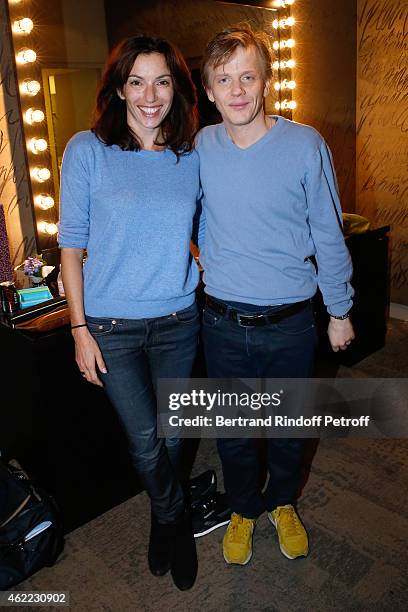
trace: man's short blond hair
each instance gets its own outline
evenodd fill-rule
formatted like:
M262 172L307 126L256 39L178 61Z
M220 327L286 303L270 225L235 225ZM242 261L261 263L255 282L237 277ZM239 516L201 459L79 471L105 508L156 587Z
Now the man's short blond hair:
M248 23L230 27L217 34L207 45L202 58L201 67L201 75L203 84L205 88L209 88L208 75L209 68L216 68L228 61L237 48L241 47L246 49L252 47L256 48L259 54L261 61L264 81L271 79L272 75L272 63L271 50L268 37L265 32L254 31Z

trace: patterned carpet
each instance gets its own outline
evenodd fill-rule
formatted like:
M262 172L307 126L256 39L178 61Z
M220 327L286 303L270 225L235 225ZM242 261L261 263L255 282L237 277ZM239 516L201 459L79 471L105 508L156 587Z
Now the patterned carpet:
M70 591L71 609L81 611L147 611L263 612L406 611L408 605L408 440L388 440L326 439L318 445L310 475L298 507L310 534L311 550L308 558L290 561L280 554L275 533L265 514L259 519L254 538L254 556L246 567L226 566L221 554L222 528L198 540L199 573L195 587L185 594L176 590L169 575L157 579L148 572L146 556L149 524L148 499L144 493L134 497L68 535L64 553L55 567L44 569L20 586L20 590ZM407 377L408 367L407 336L408 324L391 319L386 347L353 367L340 369L339 376ZM200 446L192 474L197 474L209 467L217 467L220 480L219 462L213 440L203 440Z

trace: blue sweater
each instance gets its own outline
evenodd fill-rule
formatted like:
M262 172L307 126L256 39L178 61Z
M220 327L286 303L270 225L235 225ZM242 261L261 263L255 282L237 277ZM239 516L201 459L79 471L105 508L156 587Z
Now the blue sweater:
M64 154L61 177L61 200L59 232L59 247L86 248L88 255L84 268L84 302L86 314L92 316L136 319L163 316L192 305L199 276L197 265L189 252L189 243L199 190L199 161L196 152L180 157L178 164L172 151L122 151L118 145L104 146L92 132L80 132L70 140Z
M351 260L343 238L341 211L331 156L327 146L318 132L312 128L280 117L274 117L278 121L262 138L246 149L241 149L231 141L223 124L206 127L197 136L197 150L199 154L203 212L200 228L201 261L205 271L206 293L223 300L262 305L292 303L312 297L319 286L329 313L342 316L352 305L353 290L349 282L352 275ZM318 266L318 274L310 258L315 255Z

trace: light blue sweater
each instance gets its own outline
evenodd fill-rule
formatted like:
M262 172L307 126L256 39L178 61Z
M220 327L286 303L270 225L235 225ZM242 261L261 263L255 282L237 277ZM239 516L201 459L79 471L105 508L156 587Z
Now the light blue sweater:
M180 157L178 164L172 151L122 151L118 145L104 146L92 132L80 132L70 140L64 154L61 177L61 201L59 235L59 247L86 248L88 255L84 268L84 301L86 314L91 316L136 319L163 316L190 306L195 298L194 293L199 277L197 265L189 252L189 243L199 190L199 160L196 152Z
M205 271L204 278L207 293L222 300L262 305L271 305L298 302L312 297L319 286L329 313L341 316L351 308L353 292L350 282L352 274L351 260L343 238L341 211L331 156L327 146L318 132L312 128L280 117L274 117L278 121L261 139L246 149L241 149L231 141L223 124L206 127L197 136L197 149L200 159L200 174L203 193L202 201L204 214L200 224L201 261ZM318 274L310 259L314 255L318 265Z

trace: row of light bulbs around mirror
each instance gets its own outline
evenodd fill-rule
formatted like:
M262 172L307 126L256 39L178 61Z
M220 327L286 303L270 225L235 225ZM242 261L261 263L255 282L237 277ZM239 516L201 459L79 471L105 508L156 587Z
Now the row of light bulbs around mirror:
M291 79L285 78L281 81L274 82L274 87L276 91L293 90L296 88L296 82ZM273 70L290 70L294 68L296 64L295 60L291 59L276 61L273 64ZM292 49L295 45L295 40L292 38L276 41L274 41L273 48L275 51L287 49ZM275 110L293 110L298 106L295 100L284 99L284 100L275 102ZM296 20L292 17L286 17L279 20L278 19L274 20L272 24L275 29L280 28L284 29L293 26ZM283 2L278 6L285 6L293 3L294 0L291 2Z
M33 21L26 17L15 20L12 26L13 33L17 35L21 34L26 35L30 34L34 26ZM34 108L30 108L24 112L24 119L27 124L32 125L43 122L45 118L44 111ZM18 64L27 64L35 62L37 58L36 52L32 49L28 48L21 48L16 55L16 60ZM40 91L41 87L40 82L27 78L20 85L20 90L23 94L34 96ZM48 210L54 206L55 202L51 195L47 193L40 193L33 198L35 203L41 210ZM31 167L31 178L40 183L48 181L51 177L51 172L47 167ZM29 150L36 155L47 150L48 144L46 140L42 138L31 138L27 144ZM40 232L50 235L55 235L58 229L56 224L43 221L38 223L37 227ZM12 3L18 3L18 0L12 0Z

